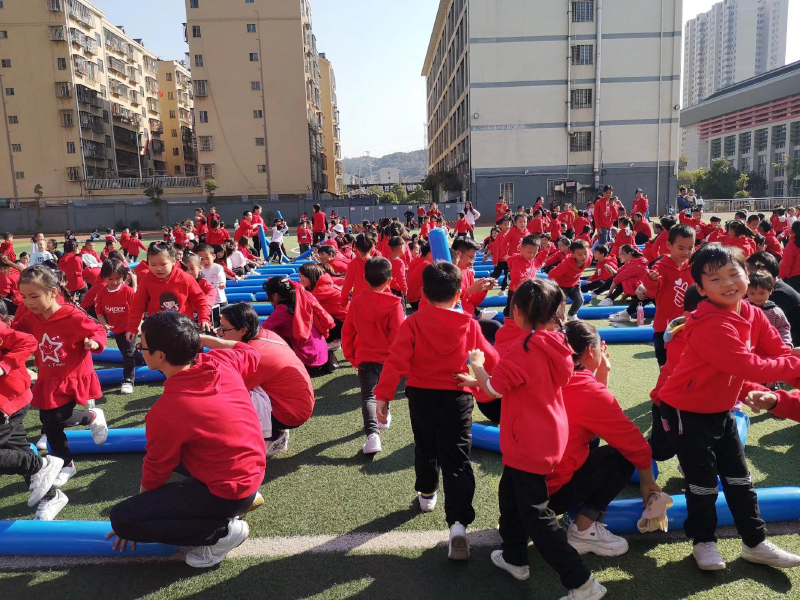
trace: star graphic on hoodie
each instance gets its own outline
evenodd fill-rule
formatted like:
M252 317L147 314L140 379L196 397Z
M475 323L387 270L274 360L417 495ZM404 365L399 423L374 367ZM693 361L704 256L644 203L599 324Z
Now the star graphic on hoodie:
M59 352L63 345L62 342L55 341L49 337L49 335L45 333L39 347L40 350L42 363L44 363L49 360L55 363L60 363L61 359L59 355ZM56 336L57 339L60 336Z

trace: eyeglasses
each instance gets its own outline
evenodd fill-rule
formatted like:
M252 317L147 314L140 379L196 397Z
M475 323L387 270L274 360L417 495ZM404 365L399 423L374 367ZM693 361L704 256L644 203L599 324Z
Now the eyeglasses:
M143 346L143 345L141 342L136 344L136 350L140 352L145 351L151 352L150 351L150 349Z
M236 330L236 328L227 328L217 327L216 330L217 331L224 334L225 333Z

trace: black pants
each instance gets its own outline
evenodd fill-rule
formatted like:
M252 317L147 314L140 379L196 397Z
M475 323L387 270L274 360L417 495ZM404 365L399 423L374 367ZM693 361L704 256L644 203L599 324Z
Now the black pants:
M481 413L494 424L500 424L502 398L498 398L489 402L477 402L476 405Z
M328 360L322 365L314 367L305 365L307 371L311 377L327 375L333 373L338 367L338 361L333 350L328 350Z
M507 261L498 261L500 262L495 266L490 278L496 279L500 279L501 273L505 277L501 285L501 290L505 291L510 283L510 272Z
M272 412L271 416L272 434L270 438L265 438L269 441L273 441L282 435L284 431L292 429L296 429L299 425L292 426L284 424L280 420L276 418L274 412Z
M187 546L213 545L228 534L228 520L244 513L252 504L256 494L237 500L224 499L211 493L206 485L192 477L178 482L168 483L158 489L133 496L111 508L110 517L112 529L120 538L143 543L160 543Z
M579 310L584 305L584 300L580 285L568 288L564 287L560 288L566 297L573 299L569 309L568 316L571 317L576 316Z
M784 280L786 284L787 284L791 287L796 291L800 292L800 275L797 275Z
M135 380L136 352L136 343L127 341L125 333L114 334L115 340L123 358L123 378L122 383L129 383L133 384Z
M30 477L40 470L42 465L42 459L32 451L23 423L28 408L27 406L6 418L4 414L0 412L0 475L19 475L23 476L27 484L30 484Z
M634 296L625 310L632 316L636 314L639 304L646 306L652 303L652 299L642 300L635 296ZM612 300L616 300L623 292L622 286L617 286L613 292L606 297ZM662 341L663 339L663 331L662 333Z
M383 365L379 363L367 362L363 362L358 365L357 371L361 391L362 413L365 435L379 432L377 417L377 401L374 392L374 390L379 380Z
M75 411L76 401L72 401L55 409L39 411L40 417L43 427L43 432L46 436L51 450L51 454L63 459L66 466L73 460L64 429L70 427L89 425L93 419L93 415L89 410L81 411Z
M735 419L730 411L706 414L680 411L662 402L661 413L668 423L668 434L674 443L680 465L683 470L687 489L686 497L688 516L684 524L686 535L695 543L716 542L717 515L715 505L718 494L718 476L721 481L727 504L733 516L737 530L743 541L748 547L753 548L766 539L766 525L761 518L756 492L753 486L745 458Z
M459 521L465 527L474 522L475 514L472 504L475 490L475 480L469 456L472 444L471 426L474 397L461 391L424 389L407 386L406 395L408 399L411 424L415 442L415 490L428 495L438 490L439 484L439 473L442 472L445 501L445 516L448 527Z
M656 357L660 368L663 368L667 361L667 352L665 347L664 336L664 332L663 331L659 332L654 332L653 341L655 352Z
M555 514L562 514L580 506L579 513L595 521L603 521L608 506L630 482L635 467L615 448L607 445L591 449L586 462L573 475L571 480L550 496L550 507Z
M421 301L417 300L419 301L409 302L409 305L412 310L417 311L419 308L419 302Z
M327 341L329 342L333 342L341 339L341 335L343 324L343 322L339 320L334 318L334 322L335 324L333 328L329 331L329 335Z
M604 281L602 280L597 280L586 283L582 285L582 292L587 293L593 291L597 295L601 294L608 291L613 283L613 278Z
M484 338L491 344L494 344L497 333L503 325L501 323L493 319L483 317L477 320L481 329Z
M281 262L283 255L281 251L281 244L278 242L270 242L269 247L269 255L267 260L271 260L274 258Z
M312 240L314 245L316 245L325 241L326 236L325 232L313 232L312 235Z
M673 458L676 454L676 450L670 435L667 432L668 425L665 429L664 418L658 405L652 404L651 412L652 414L652 427L650 437L648 441L651 447L653 455L653 459L657 462L662 462Z
M586 583L592 575L577 552L568 542L565 530L561 527L555 514L549 506L549 498L545 476L526 472L506 466L503 470L499 486L500 532L503 541L502 546L504 560L508 563L517 566L529 565L529 561L527 552L528 540L531 539L542 557L559 575L562 585L569 590L578 588Z
M254 252L253 252L256 257L260 256L262 251L260 234L256 233L256 235L253 235L252 238L253 248Z
M511 304L514 292L509 290L507 294L507 301L505 306L503 310L504 317L508 318L511 317Z
M650 241L650 238L644 233L637 233L635 237L635 244L638 245L643 245Z
M302 254L306 252L311 249L311 244L304 243L299 245L300 254Z

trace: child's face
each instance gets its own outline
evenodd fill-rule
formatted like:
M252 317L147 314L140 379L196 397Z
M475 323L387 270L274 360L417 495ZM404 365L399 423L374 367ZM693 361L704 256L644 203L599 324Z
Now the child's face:
M600 262L605 259L605 255L597 251L594 251L593 256L595 261L599 263Z
M523 216L516 218L514 223L516 228L521 231L525 230L525 229L527 225L527 218Z
M299 273L299 281L304 289L309 289L311 285L311 280L307 277L301 273Z
M698 286L698 291L715 305L730 310L737 310L740 302L748 291L749 280L745 270L735 263L729 262L716 271L710 272L704 272Z
M620 251L619 257L619 261L621 264L625 264L630 261L633 257L633 255L624 251Z
M50 310L53 306L57 304L56 299L60 290L53 288L47 290L38 285L28 283L19 285L20 293L24 304L33 314L41 315Z
M694 237L686 237L678 236L676 239L674 244L666 243L666 245L671 257L677 264L682 265L691 258L694 248Z
M92 242L88 242L85 244L85 248L89 251L93 251L94 249L94 243Z
M323 252L319 252L318 255L319 261L322 265L327 264L332 261L333 257Z
M51 252L55 252L57 248L57 244L56 243L52 241L48 241L47 244L47 250Z
M191 261L185 264L187 273L193 277L194 279L198 279L200 275L201 271L201 265L196 261Z
M103 280L106 282L107 287L110 291L114 291L118 289L123 282L123 278L117 273L113 273Z
M405 254L406 244L402 244L402 245L392 248L392 256L395 258L401 257Z
M467 269L473 266L477 250L471 249L465 252L461 251L457 251L458 259L458 265L460 269Z
M500 230L505 233L509 232L510 227L510 223L507 221L503 221L500 225Z
M521 245L520 254L525 260L529 261L534 259L537 253L538 249L536 245L527 244L522 246Z
M585 264L588 259L588 251L584 248L572 251L572 256L576 264Z
M569 251L569 244L564 244L566 243L559 242L557 245L559 250L563 253L565 253Z
M148 256L147 261L148 267L155 276L162 279L167 279L170 275L175 265L175 260L166 252L158 253L160 254Z
M176 262L182 262L184 251L183 249L177 249L176 247L175 251L176 257Z

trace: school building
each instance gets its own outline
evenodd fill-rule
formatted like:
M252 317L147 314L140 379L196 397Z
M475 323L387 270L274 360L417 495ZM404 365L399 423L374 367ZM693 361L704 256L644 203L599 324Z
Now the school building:
M583 206L604 184L612 184L618 196L629 205L637 188L643 188L659 212L675 197L680 136L681 4L680 0L609 0L558 2L547 0L441 0L422 72L427 82L428 148L429 172L454 171L459 175L468 198L481 207L492 206L501 193L511 205L530 204L540 195L559 203L569 201Z

